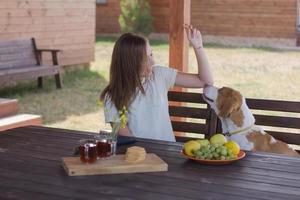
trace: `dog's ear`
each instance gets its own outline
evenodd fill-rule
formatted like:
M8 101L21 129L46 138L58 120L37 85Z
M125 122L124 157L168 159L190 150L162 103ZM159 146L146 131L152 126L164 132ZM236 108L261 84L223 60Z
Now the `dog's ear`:
M238 127L242 127L244 120L244 115L242 110L241 109L237 109L239 110L233 112L230 114L230 118Z
M231 114L230 113L230 118L238 127L242 127L244 119L244 117L243 112L241 108L243 103L243 99L242 95L238 92L236 91L234 95L233 94L234 102L235 102L233 110Z
M232 102L231 102L227 100L225 101L224 101L220 104L219 108L219 112L220 111L218 115L223 118L226 118L230 117L231 112L232 114L233 108Z

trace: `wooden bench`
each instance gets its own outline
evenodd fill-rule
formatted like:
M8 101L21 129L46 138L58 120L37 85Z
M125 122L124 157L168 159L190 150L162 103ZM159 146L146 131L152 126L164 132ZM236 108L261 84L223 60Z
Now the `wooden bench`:
M170 91L168 94L169 101L174 102L189 103L188 105L178 106L169 105L169 112L171 117L180 117L185 119L185 121L171 120L177 141L183 142L195 137L176 133L178 132L202 134L207 138L216 133L221 133L221 123L214 112L202 98L202 94L185 92L176 92ZM254 114L256 120L256 124L264 127L267 132L276 138L289 144L300 145L300 102L287 101L269 100L246 98L247 104ZM202 122L195 123L188 119L202 119Z
M175 133L176 141L180 142L184 142L194 137L185 135L185 133L194 134L201 134L201 136L208 138L216 133L217 123L217 116L207 103L206 103L202 97L202 94L198 93L180 92L170 91L168 94L168 98L170 102L174 102L185 103L181 106L175 105L169 105L169 113L171 117L171 120L174 133Z
M37 78L38 87L42 89L43 83L43 77L46 76L54 75L56 83L56 88L61 88L62 84L60 76L60 67L58 61L57 55L60 50L54 49L37 49L36 43L34 38L30 39L4 41L0 41L0 85L2 86L7 85L23 80L33 79ZM50 65L43 64L42 55L43 52L50 52L52 55L52 64Z
M251 110L256 120L256 125L263 126L265 130L275 138L290 144L300 145L300 102L287 101L275 100L270 100L258 99L246 98L247 105ZM221 130L221 123L222 122L218 121L218 126L217 130Z

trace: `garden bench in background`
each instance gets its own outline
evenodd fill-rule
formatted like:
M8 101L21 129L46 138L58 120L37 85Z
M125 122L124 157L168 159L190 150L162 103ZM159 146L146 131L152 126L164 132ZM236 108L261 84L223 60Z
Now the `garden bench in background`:
M0 86L8 85L19 81L33 79L37 79L39 89L43 86L43 77L46 76L54 75L56 83L56 87L61 89L62 85L60 74L60 68L57 55L60 50L54 49L37 49L36 43L34 38L30 39L14 40L4 41L0 41ZM43 52L48 52L52 53L52 64L49 65L43 64L42 55Z

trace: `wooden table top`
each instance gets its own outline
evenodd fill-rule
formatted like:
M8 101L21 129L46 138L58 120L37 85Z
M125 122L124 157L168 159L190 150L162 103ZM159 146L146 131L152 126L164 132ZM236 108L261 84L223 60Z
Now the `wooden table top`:
M93 135L77 131L32 126L8 130L0 133L0 199L129 199L147 199L151 200L162 199L170 199L174 200L181 199L268 199L293 200L300 199L300 159L271 154L248 152L245 158L229 165L219 166L212 166L204 165L184 159L180 154L182 144L142 139L138 139L134 145L143 146L150 153L154 153L161 157L169 166L168 172L141 173L131 174L84 176L68 177L61 165L61 157L71 156L78 140L93 137ZM118 153L124 153L128 146L122 146L118 148Z

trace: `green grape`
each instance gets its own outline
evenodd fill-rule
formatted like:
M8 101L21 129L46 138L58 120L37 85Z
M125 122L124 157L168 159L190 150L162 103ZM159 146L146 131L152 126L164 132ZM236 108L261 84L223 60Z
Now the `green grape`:
M211 152L213 152L217 149L215 147L211 146L210 149Z
M202 150L202 153L203 155L208 153L207 152L206 150Z
M225 156L221 156L220 159L221 160L225 160L226 159Z
M217 159L219 156L219 154L215 152L213 154L213 158Z
M198 157L202 156L204 154L199 150L195 152L195 156Z
M227 147L223 146L219 147L222 149L220 150L227 150Z
M228 155L227 154L227 150L226 149L222 149L221 151L221 155L224 156Z
M226 156L226 160L230 160L232 158L230 156Z
M209 151L210 147L210 145L209 147L208 145L204 147L205 151Z
M212 154L208 154L207 157L207 159L212 159L213 155L212 157Z

